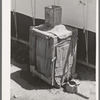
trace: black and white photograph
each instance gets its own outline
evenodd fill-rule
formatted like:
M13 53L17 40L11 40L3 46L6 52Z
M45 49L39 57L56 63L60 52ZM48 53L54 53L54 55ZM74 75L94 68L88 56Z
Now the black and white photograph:
M97 0L10 0L10 30L10 44L9 48L10 52L10 80L9 84L10 86L10 100L97 100L97 68L98 70L97 61L97 37L97 33L98 35L97 28Z

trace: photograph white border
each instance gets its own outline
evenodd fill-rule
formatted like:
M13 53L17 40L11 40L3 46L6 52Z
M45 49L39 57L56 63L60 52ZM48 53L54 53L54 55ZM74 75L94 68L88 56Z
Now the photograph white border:
M10 38L11 34L10 36L11 32L11 25L10 27L11 23L11 19L10 21L11 17L11 12L10 14L11 10L11 0L2 0L2 100L10 100Z
M11 47L10 49L11 45L11 39L10 41L11 37L10 39L11 33L11 0L2 0L2 100L10 100L10 58L11 50L10 51ZM99 14L98 13L99 6L97 5L99 4L98 0L95 1L97 1L96 4L96 100L98 100L98 95L99 97L98 92L98 84L99 86L98 82L99 76L98 78L99 70L99 34L98 29L99 31L98 24L99 20L98 19Z

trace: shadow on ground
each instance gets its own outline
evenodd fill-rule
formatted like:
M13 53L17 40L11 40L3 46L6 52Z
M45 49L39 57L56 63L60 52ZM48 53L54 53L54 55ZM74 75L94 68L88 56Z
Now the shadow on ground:
M17 83L23 88L28 90L39 89L50 89L51 87L51 86L47 84L47 83L43 81L39 78L35 76L33 77L30 73L23 70L19 70L21 71L17 71L11 74L11 79L15 81Z

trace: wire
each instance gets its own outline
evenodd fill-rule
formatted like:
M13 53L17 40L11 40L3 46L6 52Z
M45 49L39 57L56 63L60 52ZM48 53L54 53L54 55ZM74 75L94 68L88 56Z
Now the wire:
M82 3L83 5L83 25L84 23L83 29L83 33L85 33L85 38L86 50L86 61L88 64L88 33L87 29L88 17L88 0L87 3L86 14L86 18L85 15L84 5L85 7L85 0L84 1L84 3Z
M87 29L86 34L86 51L87 59L86 60L88 64L88 12L89 6L88 8L89 1L87 0L87 4L86 15L86 23L87 21L86 26Z
M16 11L16 0L15 1L15 2L12 0L13 12L14 17L15 27L16 35L17 39L19 39L18 36L17 26L17 22Z
M55 4L55 0L54 1L54 6Z
M34 20L36 16L36 0L34 0ZM34 27L35 25L35 20L34 22Z
M32 0L31 1L31 8L33 21L33 25L35 28L35 23L36 11L36 0L34 0L34 14L33 11L33 4Z
M60 3L60 1L58 0L58 6Z
M31 1L31 6L32 18L34 17L33 10L33 4L32 0ZM34 19L32 19L33 21L33 26L34 24Z
M14 9L15 11L14 6L14 1L12 0L12 7L13 13L14 15Z
M83 7L82 6L83 10L83 30L84 28L83 33L85 33L85 14L84 7L84 3L82 3Z

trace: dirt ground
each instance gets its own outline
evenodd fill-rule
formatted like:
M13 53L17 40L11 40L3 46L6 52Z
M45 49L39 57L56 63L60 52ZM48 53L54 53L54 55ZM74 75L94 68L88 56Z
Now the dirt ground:
M80 65L82 64L77 64L76 67L76 71L78 75L77 78L80 82L80 85L78 87L78 93L76 94L72 94L65 92L63 88L57 89L53 87L52 87L45 82L40 79L37 77L36 76L32 77L28 70L29 70L29 54L28 52L29 48L25 45L22 44L18 42L12 41L11 54L11 80L10 82L11 86L10 91L11 97L10 95L11 100L87 100L85 99L92 100L96 100L96 89L95 74L95 70L86 66Z

